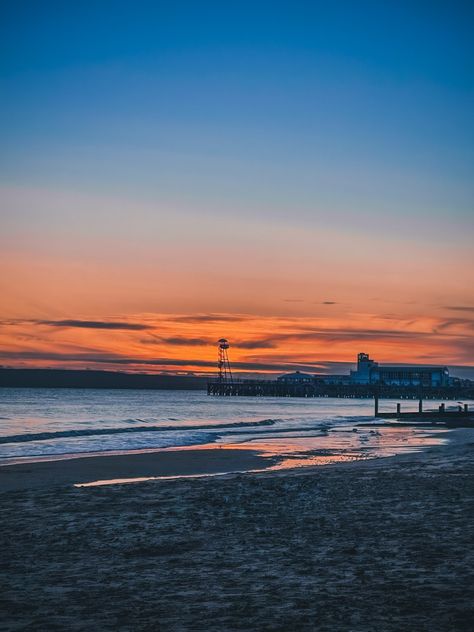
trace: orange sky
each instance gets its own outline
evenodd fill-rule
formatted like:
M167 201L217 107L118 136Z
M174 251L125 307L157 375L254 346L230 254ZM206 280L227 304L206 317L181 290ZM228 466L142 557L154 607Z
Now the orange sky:
M231 343L230 358L236 372L281 372L295 368L315 372L346 372L358 352L367 351L379 361L459 364L468 364L473 323L461 311L451 310L451 315L444 318L423 317L397 318L389 314L377 316L369 313L353 313L342 316L340 305L318 305L314 310L320 316L258 316L246 314L139 314L100 320L55 319L4 320L0 328L2 362L7 366L39 367L92 368L148 372L192 372L207 374L214 371L216 359L216 341L218 336L229 336Z
M470 240L447 229L441 236L418 234L387 217L387 232L368 229L368 219L347 223L316 215L309 225L281 217L270 221L236 214L223 218L216 214L156 206L150 203L60 191L9 187L4 190L6 229L0 238L1 290L0 361L4 366L33 366L206 373L214 369L217 339L223 336L231 340L231 359L238 371L280 372L295 367L316 371L346 370L361 350L382 362L411 362L472 365L473 304L466 290L474 285Z

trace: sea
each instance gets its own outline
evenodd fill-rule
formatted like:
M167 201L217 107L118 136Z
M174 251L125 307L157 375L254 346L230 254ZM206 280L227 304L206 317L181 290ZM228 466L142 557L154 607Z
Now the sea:
M266 454L280 455L287 466L331 463L336 461L388 456L441 443L447 440L446 429L414 428L393 424L388 425L373 418L373 399L227 397L209 397L205 391L166 390L27 389L0 388L0 464L61 459L87 454L116 453L210 447L230 447L251 448ZM395 411L398 400L381 400L380 410ZM405 399L402 403L402 410L417 410L417 402ZM426 402L426 408L437 408L439 402Z

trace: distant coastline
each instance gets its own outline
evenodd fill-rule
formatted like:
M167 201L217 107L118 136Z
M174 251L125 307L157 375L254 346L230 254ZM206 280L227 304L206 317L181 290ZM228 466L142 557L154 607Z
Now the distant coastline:
M124 389L156 389L179 390L206 390L207 377L191 376L156 375L144 374L134 374L109 371L58 369L26 369L0 368L0 387L21 388L47 388Z

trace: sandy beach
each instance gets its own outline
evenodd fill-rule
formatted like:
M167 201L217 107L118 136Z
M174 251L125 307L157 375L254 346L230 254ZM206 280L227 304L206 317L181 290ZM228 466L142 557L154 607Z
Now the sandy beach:
M474 617L474 432L456 429L449 444L398 457L290 471L83 488L74 487L70 482L92 458L8 467L14 475L2 473L2 574L4 587L1 592L2 630L253 630L387 631L422 630L433 632L471 630ZM215 471L242 458L259 461L257 454L235 454L230 450L215 450ZM115 457L104 457L102 466L112 473ZM212 456L188 450L190 460ZM131 473L142 469L129 456ZM184 458L170 452L168 471L173 471L171 459ZM188 470L200 466L195 460ZM21 483L8 483L9 477Z
M103 454L99 456L77 455L73 458L61 460L48 460L32 463L9 465L0 467L0 491L58 487L66 485L87 484L95 481L157 477L199 476L223 473L243 472L270 467L278 459L262 456L255 450L226 449L226 448L154 451L113 455Z

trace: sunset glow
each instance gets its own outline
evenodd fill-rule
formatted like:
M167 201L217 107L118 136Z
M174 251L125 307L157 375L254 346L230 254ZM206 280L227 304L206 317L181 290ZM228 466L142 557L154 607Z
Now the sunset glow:
M462 15L434 8L429 20L418 9L377 8L369 23L350 5L340 14L329 9L273 8L275 23L262 9L235 17L223 5L208 12L189 5L185 13L161 5L150 11L149 20L134 22L122 7L111 13L98 7L91 34L87 12L30 9L29 19L11 4L6 16L3 118L3 174L1 178L0 287L0 363L14 367L98 368L130 371L208 374L214 371L217 339L223 335L231 341L230 357L236 372L278 373L294 367L319 372L347 369L361 350L383 362L444 363L468 372L473 365L473 221L471 76L465 60L472 43Z
M325 307L311 309L320 316L259 316L247 314L198 314L194 315L140 314L103 320L33 320L13 319L3 322L1 329L2 356L4 365L64 368L94 368L131 371L210 374L216 367L216 341L219 334L232 334L231 359L235 371L245 373L257 372L266 374L297 369L321 373L345 371L352 365L358 352L367 349L382 362L448 363L452 365L463 365L469 361L471 326L469 319L457 316L454 311L445 310L446 317L431 318L411 316L399 317L366 313L350 313L350 327L338 306L326 306L337 313L331 317L323 315Z

